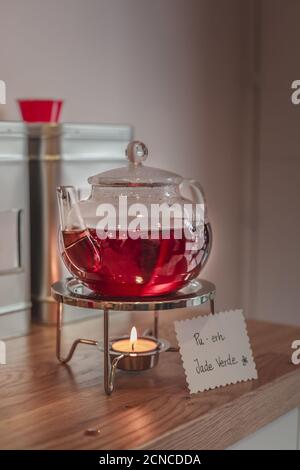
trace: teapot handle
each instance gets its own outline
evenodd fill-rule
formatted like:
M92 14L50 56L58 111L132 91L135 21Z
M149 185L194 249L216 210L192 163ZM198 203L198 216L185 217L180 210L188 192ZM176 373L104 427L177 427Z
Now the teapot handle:
M207 240L206 245L204 249L204 255L202 261L202 270L206 264L211 251L212 243L213 239L211 226L208 220L207 211L207 207L205 195L202 187L200 183L193 179L184 179L180 185L179 188L182 195L182 190L183 192L184 187L190 188L193 196L193 203L198 204L204 204L204 229L207 234Z
M192 202L196 204L203 204L204 206L204 223L208 223L207 216L207 209L206 200L203 189L200 183L197 181L193 179L184 179L180 185L179 188L182 195L183 195L183 191L185 187L190 188L191 192L193 196L193 200Z

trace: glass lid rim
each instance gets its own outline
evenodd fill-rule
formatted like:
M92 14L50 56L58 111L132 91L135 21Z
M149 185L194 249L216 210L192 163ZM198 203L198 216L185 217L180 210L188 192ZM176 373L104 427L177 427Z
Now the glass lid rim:
M177 186L181 183L181 179L180 181L166 181L158 182L160 181L155 182L147 181L125 181L127 180L121 181L122 180L117 181L112 179L110 182L108 179L96 182L89 181L89 182L92 186L93 187L117 187L119 188L124 187L128 188L141 187L160 187Z

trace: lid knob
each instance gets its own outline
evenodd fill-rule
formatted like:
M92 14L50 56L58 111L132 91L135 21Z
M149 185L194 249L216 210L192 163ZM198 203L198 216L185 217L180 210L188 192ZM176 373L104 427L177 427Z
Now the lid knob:
M128 144L126 151L126 155L128 160L135 165L140 165L142 161L146 160L146 159L148 155L148 150L145 144L139 141L133 141Z

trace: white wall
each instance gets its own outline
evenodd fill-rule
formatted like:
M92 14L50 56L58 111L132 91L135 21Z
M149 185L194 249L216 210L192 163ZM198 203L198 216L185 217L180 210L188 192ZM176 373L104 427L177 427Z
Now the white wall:
M0 29L0 78L7 82L8 103L2 110L2 119L18 119L15 97L61 97L65 99L63 121L129 123L135 125L135 135L146 142L150 150L149 164L166 168L199 179L205 188L214 232L214 249L204 276L216 282L218 291L218 308L233 308L241 305L240 291L241 281L240 251L241 177L241 159L239 141L241 83L240 78L241 38L240 4L238 0L63 0L1 0Z
M253 216L255 222L252 226L252 245L250 253L252 264L252 283L248 283L248 298L254 316L276 322L300 324L300 301L299 295L300 273L300 106L294 106L291 102L291 83L296 79L300 79L299 58L298 47L300 40L299 20L300 16L300 2L296 0L261 0L261 36L258 53L259 63L256 79L259 87L259 105L255 117L258 121L257 146L254 145L252 158L257 162L255 174L252 183L252 192L257 191L256 197L252 199L255 212Z

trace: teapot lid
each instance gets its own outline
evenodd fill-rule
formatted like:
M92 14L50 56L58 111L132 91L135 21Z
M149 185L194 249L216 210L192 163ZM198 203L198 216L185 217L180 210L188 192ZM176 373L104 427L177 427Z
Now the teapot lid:
M139 141L133 141L128 144L126 151L126 155L129 162L128 166L114 169L97 174L88 178L88 182L92 185L109 186L120 186L124 187L141 186L151 187L156 186L162 186L182 183L183 179L180 175L164 170L143 165L142 161L145 161L148 155L148 150L145 144Z

